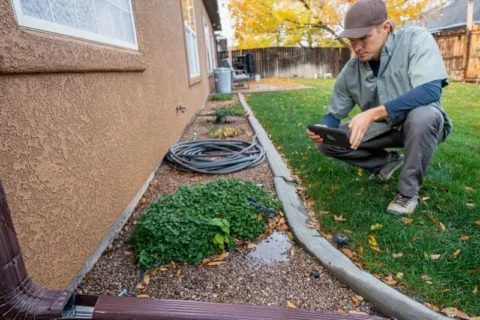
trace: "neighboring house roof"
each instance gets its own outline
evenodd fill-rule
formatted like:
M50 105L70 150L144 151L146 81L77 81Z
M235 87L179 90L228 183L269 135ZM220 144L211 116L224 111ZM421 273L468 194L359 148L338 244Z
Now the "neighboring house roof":
M457 0L452 3L440 9L432 10L423 15L425 26L432 33L444 30L466 26L467 20L467 8L468 0ZM473 0L474 4L474 11L473 24L480 24L480 0Z
M205 6L207 10L207 12L212 23L215 32L216 31L221 31L221 23L219 11L219 8L217 0L203 0Z

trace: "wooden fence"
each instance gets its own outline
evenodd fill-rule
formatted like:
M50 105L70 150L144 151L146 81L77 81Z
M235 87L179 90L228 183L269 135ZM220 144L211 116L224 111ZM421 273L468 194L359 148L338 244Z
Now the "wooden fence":
M455 80L462 81L480 82L480 25L474 25L471 32L467 32L466 28L461 28L453 30L448 30L434 34L436 40L442 53L447 70L450 77Z
M274 47L270 48L242 50L231 51L232 58L249 53L253 54L256 66L256 73L265 78L276 77L285 77L322 78L329 74L333 77L337 77L342 68L350 58L350 50L343 48L308 48L286 47ZM219 62L224 58L228 58L228 52L220 52L218 55Z

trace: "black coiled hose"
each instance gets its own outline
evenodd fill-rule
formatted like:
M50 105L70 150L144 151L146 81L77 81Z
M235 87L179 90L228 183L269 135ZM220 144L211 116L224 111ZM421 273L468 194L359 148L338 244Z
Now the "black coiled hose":
M196 141L192 141L176 143L170 149L165 159L175 168L182 171L203 173L208 174L226 174L257 166L265 160L265 153L262 147L255 142L251 143L237 140L200 140Z

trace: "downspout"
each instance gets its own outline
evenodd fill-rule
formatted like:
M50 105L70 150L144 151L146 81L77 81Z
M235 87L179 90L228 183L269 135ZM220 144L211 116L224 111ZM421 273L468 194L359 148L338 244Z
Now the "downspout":
M23 258L15 231L10 211L7 203L6 196L2 182L0 180L0 319L42 319L61 318L64 310L72 296L72 292L48 290L36 286L27 274Z
M473 0L469 0L467 6L467 20L465 36L466 36L466 48L464 56L465 61L464 64L464 70L463 81L466 81L467 79L469 65L470 55L471 40L472 34L473 21L474 9L474 4Z

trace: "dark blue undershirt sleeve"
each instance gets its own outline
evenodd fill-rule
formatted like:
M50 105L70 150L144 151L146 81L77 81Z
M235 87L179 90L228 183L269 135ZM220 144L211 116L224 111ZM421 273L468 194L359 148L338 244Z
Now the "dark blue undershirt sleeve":
M441 96L442 90L442 86L443 80L434 80L412 89L399 97L384 104L384 105L389 116L392 120L403 116L411 110L418 107L423 106L439 101Z
M338 128L340 124L340 120L336 118L331 114L326 114L323 118L321 122L321 124L328 126L330 128Z

